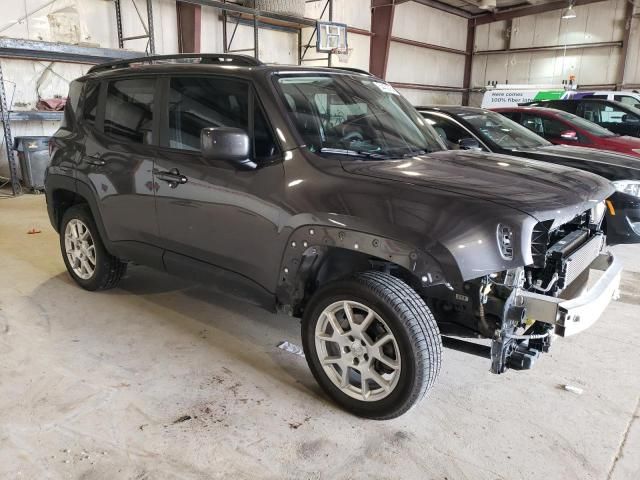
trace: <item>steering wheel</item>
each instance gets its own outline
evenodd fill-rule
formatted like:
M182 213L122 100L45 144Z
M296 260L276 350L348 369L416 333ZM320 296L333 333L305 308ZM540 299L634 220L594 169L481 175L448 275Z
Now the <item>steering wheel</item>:
M341 138L341 142L350 143L348 144L355 142L364 142L364 138L361 132L357 131L351 131L347 133Z

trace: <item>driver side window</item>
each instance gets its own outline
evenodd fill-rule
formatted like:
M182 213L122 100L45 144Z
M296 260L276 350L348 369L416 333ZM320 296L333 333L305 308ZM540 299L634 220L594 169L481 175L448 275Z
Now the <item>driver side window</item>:
M548 140L560 139L563 132L569 130L563 123L557 120L528 114L523 114L522 119L522 125L537 134Z

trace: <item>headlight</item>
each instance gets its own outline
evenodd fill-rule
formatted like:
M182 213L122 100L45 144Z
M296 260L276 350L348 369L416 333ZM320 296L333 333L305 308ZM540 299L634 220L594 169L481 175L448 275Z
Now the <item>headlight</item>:
M619 181L614 181L613 183L617 190L619 191L633 196L640 197L640 181L636 180L621 180Z
M633 152L637 154L640 154L640 149L632 149Z
M601 202L594 206L591 210L591 223L599 226L606 212L606 202Z

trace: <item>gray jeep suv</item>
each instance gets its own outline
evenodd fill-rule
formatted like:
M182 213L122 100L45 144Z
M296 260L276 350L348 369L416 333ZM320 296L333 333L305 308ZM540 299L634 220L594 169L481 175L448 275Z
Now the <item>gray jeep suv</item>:
M302 341L310 370L328 395L350 412L382 420L403 414L430 391L440 371L442 344L487 357L494 373L530 368L541 352L547 351L553 337L573 334L594 323L618 290L620 263L607 252L600 226L604 213L603 200L615 191L606 179L580 170L498 155L446 150L438 135L393 87L365 73L349 70L264 65L251 58L231 55L184 55L151 57L99 65L71 84L64 122L51 141L51 163L45 180L48 209L69 274L83 289L97 290L115 287L131 261L173 274L236 289L271 309L302 318ZM463 337L491 339L491 346L468 342ZM588 276L597 269L605 273L587 287Z

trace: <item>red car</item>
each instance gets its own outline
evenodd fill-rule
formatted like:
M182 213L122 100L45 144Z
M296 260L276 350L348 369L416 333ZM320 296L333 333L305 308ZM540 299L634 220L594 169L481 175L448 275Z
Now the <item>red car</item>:
M625 136L620 136L594 123L570 113L554 109L537 107L506 107L492 109L520 124L554 144L587 147L617 152L640 157L640 138Z

